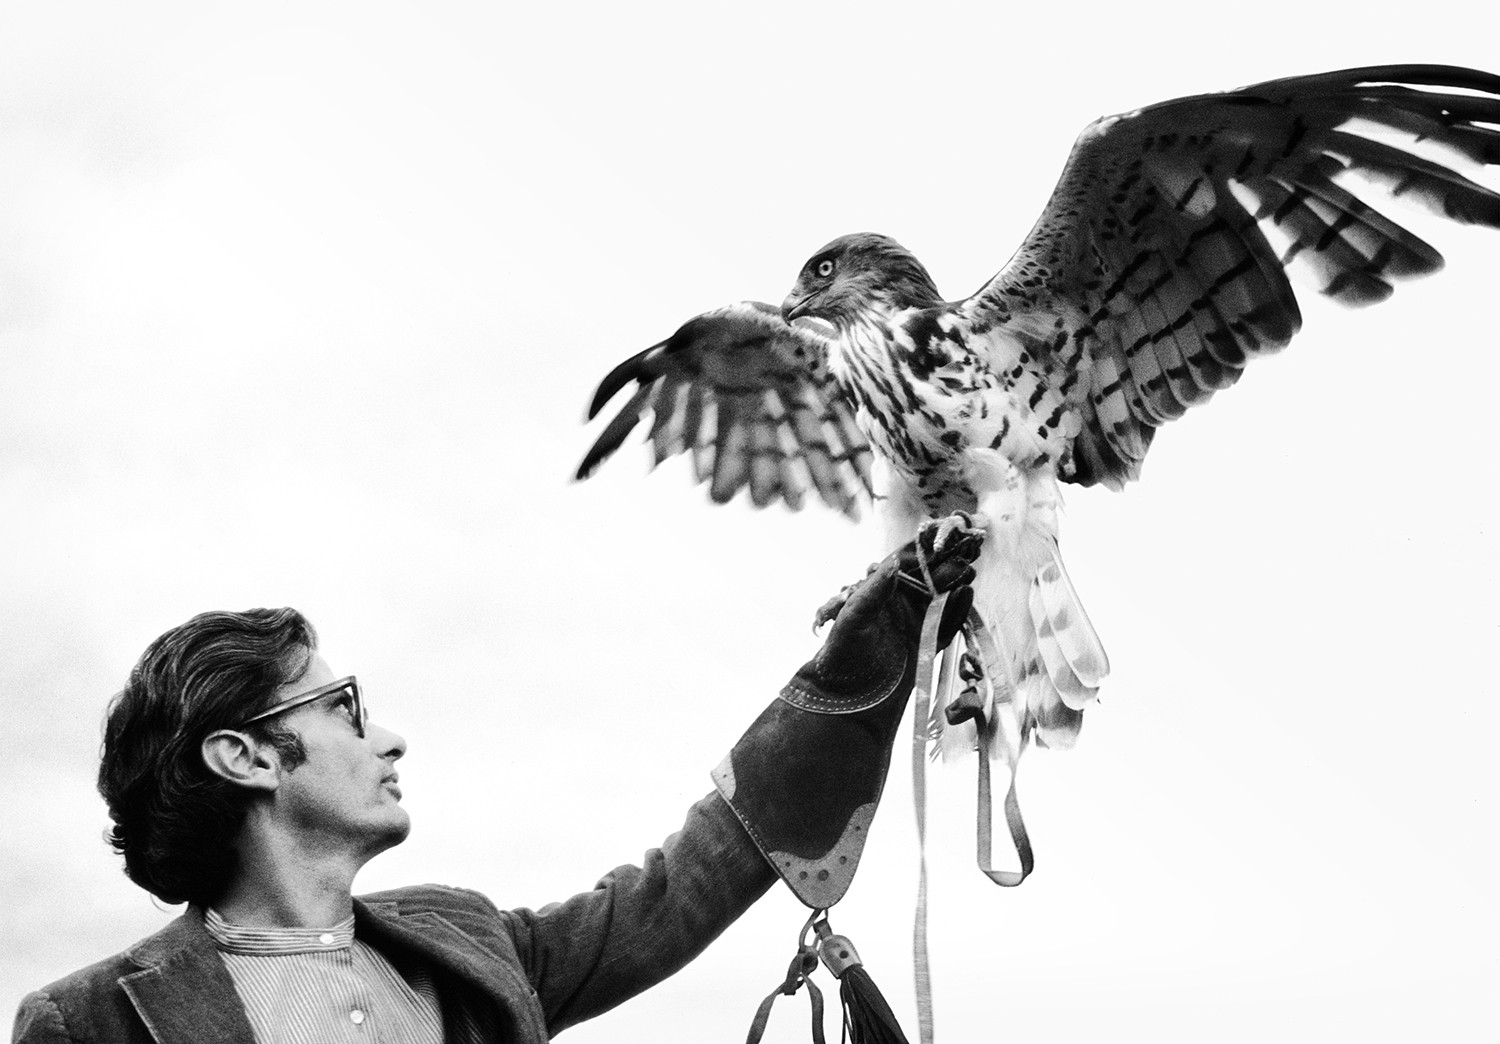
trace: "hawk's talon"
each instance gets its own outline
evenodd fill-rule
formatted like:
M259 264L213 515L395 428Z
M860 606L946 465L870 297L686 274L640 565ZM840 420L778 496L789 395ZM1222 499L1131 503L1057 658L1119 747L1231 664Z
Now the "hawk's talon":
M941 519L929 519L922 524L920 531L921 544L935 554L942 553L954 538L969 536L982 536L988 528L988 519L983 515L976 512L957 511Z
M838 593L831 597L821 606L815 612L812 630L816 634L822 626L837 618L847 601L852 590L852 587L844 587Z
M815 614L812 630L815 634L826 624L836 619L858 585L847 585L818 608ZM869 569L867 575L875 570L880 563L873 563Z
M938 522L938 532L933 539L933 550L943 550L954 537L968 537L968 535L983 535L991 521L978 512L955 511Z
M908 562L898 574L898 579L932 597L956 585L951 571L954 561L973 563L985 536L987 523L982 515L965 512L957 512L941 519L927 519L920 524L912 547L918 572L913 572ZM967 584L973 580L973 571L971 567L956 579L957 585ZM940 586L934 575L934 570L949 567Z

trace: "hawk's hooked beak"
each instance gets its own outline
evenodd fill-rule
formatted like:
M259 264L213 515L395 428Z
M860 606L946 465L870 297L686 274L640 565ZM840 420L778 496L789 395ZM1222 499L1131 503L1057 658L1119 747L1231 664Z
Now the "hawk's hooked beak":
M799 297L797 289L795 288L781 303L780 313L784 322L791 323L794 319L807 314L811 302L817 295L816 293L808 294Z

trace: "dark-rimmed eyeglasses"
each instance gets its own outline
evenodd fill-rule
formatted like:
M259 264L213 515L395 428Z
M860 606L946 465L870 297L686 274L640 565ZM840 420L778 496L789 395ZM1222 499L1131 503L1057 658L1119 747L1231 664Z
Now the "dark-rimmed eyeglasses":
M364 737L368 718L361 688L355 676L347 676L315 689L292 696L268 709L241 722L240 728L301 707L321 699L330 698L346 699L351 723L360 737Z

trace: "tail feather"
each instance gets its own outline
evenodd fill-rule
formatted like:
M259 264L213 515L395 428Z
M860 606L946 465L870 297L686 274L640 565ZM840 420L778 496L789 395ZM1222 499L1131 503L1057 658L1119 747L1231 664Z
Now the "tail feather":
M1073 746L1081 728L1083 711L1093 702L1110 669L1106 651L1087 614L1050 537L1039 535L1048 545L1016 548L989 563L981 553L981 576L975 600L1001 651L1000 656L1014 689L1016 713L1041 746L1064 750ZM944 758L973 745L972 733L964 732L961 738L944 736ZM993 564L987 576L983 567Z
M1033 725L1032 735L1039 746L1054 749L1072 749L1082 726L1083 712L1068 707L1060 701L1055 701L1051 705L1040 708L1033 707L1029 709Z
M1043 603L1040 582L1034 582L1031 589L1029 601L1039 655L1045 670L1043 678L1039 680L1045 696L1054 696L1070 708L1080 710L1096 695L1097 686L1088 686L1072 668L1057 637L1053 621Z
M1039 650L1054 685L1069 707L1079 711L1093 698L1109 671L1108 657L1067 574L1055 547L1050 560L1042 565L1033 581L1030 596L1030 608Z

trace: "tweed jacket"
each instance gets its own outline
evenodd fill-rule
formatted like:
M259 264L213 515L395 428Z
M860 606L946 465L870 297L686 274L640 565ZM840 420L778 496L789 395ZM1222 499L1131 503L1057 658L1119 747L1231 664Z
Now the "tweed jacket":
M397 962L425 962L439 987L447 1041L468 1044L496 1041L539 1044L561 1030L599 1014L664 979L690 961L769 888L776 877L729 807L716 792L692 805L683 828L647 854L642 865L617 867L590 891L539 909L501 910L477 891L425 884L355 898L355 934ZM198 908L192 907L169 926L120 954L75 973L24 998L15 1023L14 1042L120 1042L124 1044L255 1044L247 1015Z

